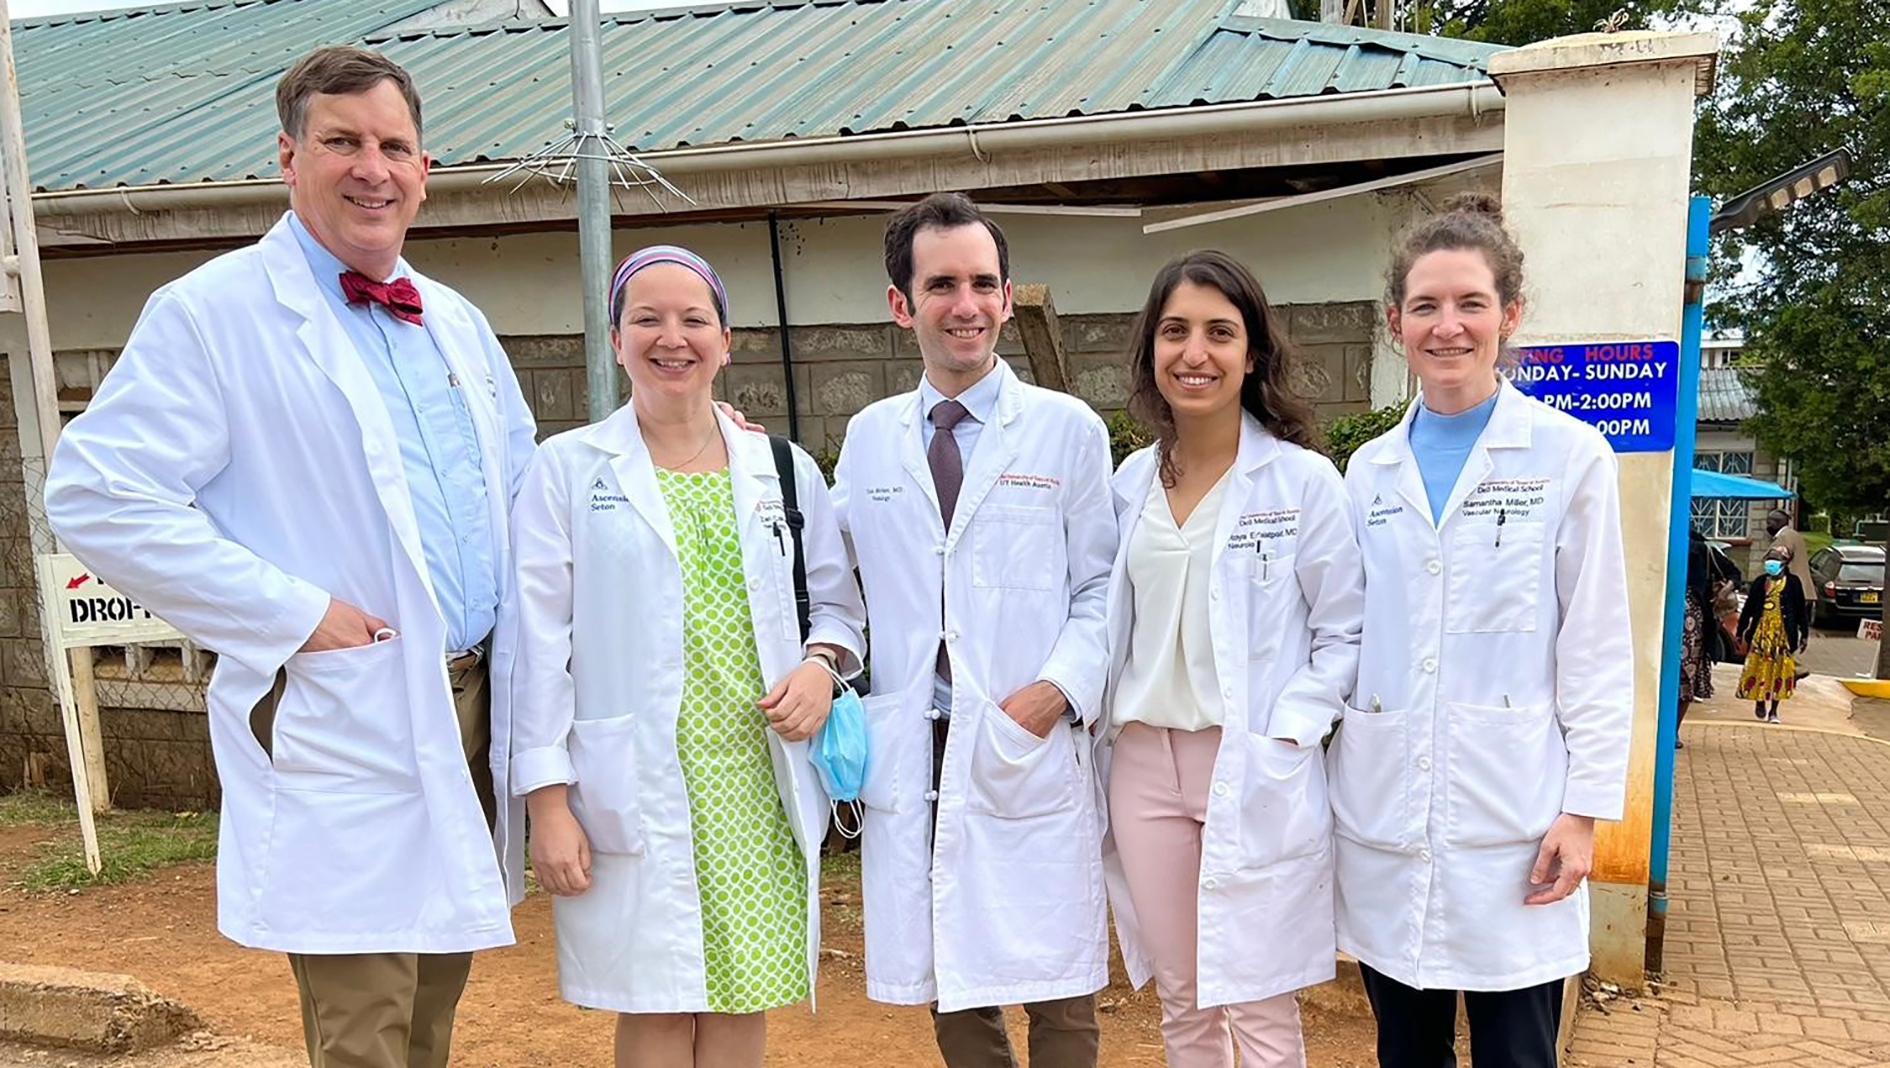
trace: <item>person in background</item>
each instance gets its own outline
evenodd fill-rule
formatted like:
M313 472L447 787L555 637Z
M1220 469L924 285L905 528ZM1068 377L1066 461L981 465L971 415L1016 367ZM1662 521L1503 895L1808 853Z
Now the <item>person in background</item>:
M1805 599L1805 618L1807 622L1803 643L1808 646L1811 635L1809 621L1815 618L1816 590L1809 568L1809 554L1802 533L1795 528L1788 513L1780 508L1768 512L1765 523L1773 547L1784 547L1790 554L1787 570L1798 580ZM1802 668L1796 668L1796 677L1803 678L1809 672Z
M1750 586L1739 624L1739 636L1749 647L1737 692L1738 699L1754 701L1756 718L1773 723L1780 723L1779 704L1793 696L1798 676L1794 654L1804 652L1809 628L1809 614L1798 577L1790 571L1791 550L1783 545L1773 545L1764 558L1763 571Z
M1716 586L1726 576L1715 553L1696 526L1689 531L1684 617L1679 684L1677 727L1682 724L1694 700L1710 699L1713 695L1712 665L1721 659L1721 631L1715 618ZM1684 743L1676 736L1675 749L1684 749Z

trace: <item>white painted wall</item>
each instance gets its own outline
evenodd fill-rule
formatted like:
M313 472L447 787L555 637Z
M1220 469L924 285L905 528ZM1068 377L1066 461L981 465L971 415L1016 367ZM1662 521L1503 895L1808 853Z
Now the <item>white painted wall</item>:
M1256 272L1274 303L1377 300L1392 234L1409 210L1400 198L1365 195L1195 228L1143 236L1139 219L1024 215L999 215L1012 249L1012 274L1017 280L1048 282L1061 315L1138 310L1155 272L1165 260L1198 247L1217 247L1244 260ZM410 241L406 255L418 269L457 288L480 306L500 334L568 334L582 332L576 232ZM782 242L790 322L803 324L885 321L888 317L881 237L886 215L783 221ZM210 258L208 253L159 253L51 260L44 267L54 346L60 350L121 347L151 291ZM618 257L651 243L680 243L706 256L729 288L733 326L773 326L776 321L766 222L683 225L618 231L613 242ZM0 350L24 351L23 331L16 316L0 317Z

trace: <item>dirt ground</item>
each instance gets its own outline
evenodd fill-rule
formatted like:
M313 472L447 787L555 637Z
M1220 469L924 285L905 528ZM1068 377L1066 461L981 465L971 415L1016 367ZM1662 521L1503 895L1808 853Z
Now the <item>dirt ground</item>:
M243 949L223 939L215 930L213 867L205 863L172 867L130 884L67 894L30 894L11 888L12 876L39 841L63 830L30 826L0 827L0 907L0 959L128 974L197 1011L223 1039L294 1051L301 1043L297 1000L286 963L280 955ZM454 1064L466 1068L609 1065L612 1019L565 1003L557 995L549 898L538 892L514 912L517 946L478 955L456 1027ZM879 1005L864 998L858 880L834 877L824 887L825 946L817 993L819 1013L793 1006L770 1013L767 1063L771 1066L939 1066L926 1008ZM1163 1064L1158 1005L1151 985L1140 992L1129 991L1118 961L1115 982L1101 994L1102 1064L1108 1068ZM1310 1064L1332 1068L1361 1068L1372 1063L1370 1020L1308 1006L1303 1015ZM12 1059L0 1047L0 1065L64 1065L56 1056ZM1012 1033L1022 1063L1024 1044L1021 1012L1012 1009Z

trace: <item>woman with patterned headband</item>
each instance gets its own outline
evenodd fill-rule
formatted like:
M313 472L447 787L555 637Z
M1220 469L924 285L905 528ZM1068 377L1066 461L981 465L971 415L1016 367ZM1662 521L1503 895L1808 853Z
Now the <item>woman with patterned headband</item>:
M792 450L809 607L805 638L796 605L795 540L769 438L739 429L712 401L712 385L729 352L727 295L714 269L688 249L655 245L620 264L610 294L612 346L633 387L631 401L603 422L553 437L538 452L519 494L513 517L520 634L514 701L513 789L528 800L535 875L554 894L561 993L575 1004L618 1012L617 1065L761 1065L765 1010L810 997L818 955L818 849L827 826L828 802L808 753L808 740L825 720L840 677L858 671L864 613L822 476L807 453Z

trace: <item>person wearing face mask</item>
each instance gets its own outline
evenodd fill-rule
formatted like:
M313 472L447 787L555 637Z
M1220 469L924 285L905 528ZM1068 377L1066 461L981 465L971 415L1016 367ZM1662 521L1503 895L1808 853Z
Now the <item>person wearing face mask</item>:
M1803 653L1808 638L1809 617L1799 578L1791 572L1792 550L1776 543L1763 558L1763 573L1752 582L1739 618L1738 635L1749 647L1737 691L1738 699L1754 701L1756 719L1779 723L1779 704L1793 697L1797 675L1794 653Z
M617 1012L617 1066L761 1065L765 1010L810 997L818 956L818 857L829 809L807 746L827 716L839 677L859 670L863 609L821 472L805 451L792 449L809 607L806 639L797 615L792 534L769 439L743 430L712 403L712 386L730 351L726 293L713 268L687 249L659 245L632 254L617 268L610 296L612 345L632 385L632 400L604 421L548 439L526 474L513 514L520 629L512 739L513 791L527 799L536 878L553 894L561 993L574 1004Z
M1365 563L1365 610L1357 688L1327 757L1335 821L1338 948L1358 958L1377 1022L1379 1063L1387 1068L1452 1065L1458 997L1462 992L1477 1067L1553 1068L1563 980L1589 965L1587 875L1592 864L1595 822L1622 817L1633 712L1633 647L1619 606L1627 602L1615 456L1596 429L1521 393L1498 372L1503 346L1522 316L1522 256L1491 197L1468 193L1408 232L1396 247L1388 276L1387 323L1422 387L1401 424L1356 452L1345 473Z
M1110 672L1097 766L1104 771L1110 829L1103 848L1119 942L1132 982L1156 981L1170 1068L1231 1068L1236 1047L1243 1066L1304 1066L1305 1054L1294 991L1334 976L1331 824L1320 743L1340 714L1356 673L1364 587L1349 501L1337 470L1318 450L1314 413L1290 386L1293 349L1249 270L1221 252L1198 250L1161 269L1131 335L1132 407L1158 441L1123 460L1113 482L1120 537L1110 581Z

